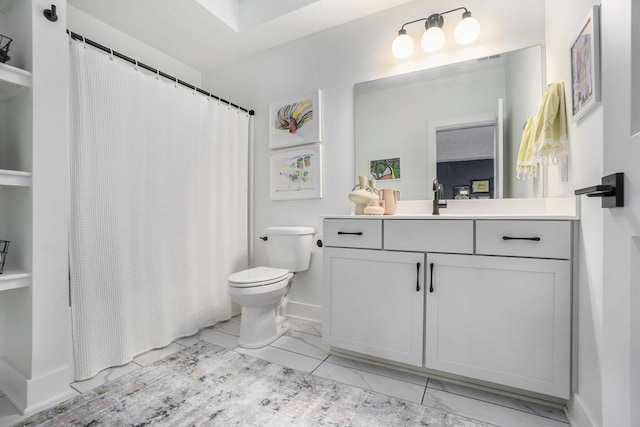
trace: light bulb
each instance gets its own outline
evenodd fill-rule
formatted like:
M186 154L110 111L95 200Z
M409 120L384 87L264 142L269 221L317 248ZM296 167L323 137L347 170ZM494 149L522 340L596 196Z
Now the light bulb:
M445 40L445 36L444 32L441 28L436 26L437 27L431 27L426 30L422 37L421 42L423 50L427 52L432 52L436 51L440 49L444 46Z
M480 32L480 24L475 18L474 19L468 11L463 15L463 19L456 25L454 33L455 38L458 44L467 44L471 43L476 40L479 36Z
M394 56L399 59L408 57L412 54L414 46L413 40L410 36L406 34L406 30L401 29L398 36L394 40L392 46L392 52Z

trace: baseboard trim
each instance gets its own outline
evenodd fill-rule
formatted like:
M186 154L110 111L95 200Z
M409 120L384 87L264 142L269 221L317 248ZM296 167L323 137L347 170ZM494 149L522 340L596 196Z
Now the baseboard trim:
M10 401L23 415L27 407L27 381L20 372L15 369L6 359L0 357L0 388L9 401Z
M601 423L597 422L592 414L588 409L581 398L579 394L574 394L572 399L566 404L565 413L572 427L601 427Z
M2 378L1 388L5 396L16 408L23 415L34 413L67 399L77 394L69 387L70 367L66 365L42 376L34 379L27 379L9 363L4 359L0 359L0 378Z
M287 305L287 315L293 317L315 322L320 323L322 322L322 308L321 306L298 302L290 300Z

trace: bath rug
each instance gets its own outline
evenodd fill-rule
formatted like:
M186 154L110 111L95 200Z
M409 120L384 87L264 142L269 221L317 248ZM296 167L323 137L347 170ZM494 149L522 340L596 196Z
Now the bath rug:
M152 364L23 420L18 426L256 426L448 426L485 427L491 424L444 412L415 403L300 372L203 342L199 342Z

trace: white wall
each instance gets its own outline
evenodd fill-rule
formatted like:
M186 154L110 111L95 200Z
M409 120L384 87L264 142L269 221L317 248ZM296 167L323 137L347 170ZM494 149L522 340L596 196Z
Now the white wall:
M571 417L577 426L602 426L602 387L601 368L603 348L602 337L603 293L603 211L597 198L582 197L578 241L577 302L574 306L578 329L577 365L576 388L574 397L568 406ZM602 107L599 107L578 124L569 119L569 179L567 183L560 183L558 167L550 168L549 196L571 195L574 189L590 186L600 182L603 171L603 120ZM579 31L588 11L595 2L591 0L567 0L560 2L553 0L546 0L546 26L547 82L564 81L565 85L568 115L570 111L571 75L569 52L569 47Z
M145 64L178 78L193 85L200 87L202 75L199 71L187 66L175 59L95 18L72 6L67 6L67 28L72 32L76 33Z
M436 12L458 7L459 3L452 0L417 0L408 4L309 36L203 75L203 86L217 94L256 111L255 126L255 228L256 264L267 264L264 246L257 238L262 229L269 225L310 225L321 231L321 215L348 214L352 207L346 196L355 183L354 168L354 107L353 84L452 62L465 60L544 43L544 4L542 0L519 2L516 8L511 0L475 0L471 6L472 14L482 23L482 35L473 46L460 47L451 42L454 23L460 18L452 14L447 16L444 28L449 35L444 51L429 55L417 51L407 60L396 60L391 54L391 44L403 23ZM306 93L317 88L322 89L323 101L324 198L303 201L271 201L269 197L269 172L268 107L273 100ZM319 319L322 296L321 256L315 253L309 271L299 274L293 287L290 311ZM408 34L420 38L421 25L408 26Z

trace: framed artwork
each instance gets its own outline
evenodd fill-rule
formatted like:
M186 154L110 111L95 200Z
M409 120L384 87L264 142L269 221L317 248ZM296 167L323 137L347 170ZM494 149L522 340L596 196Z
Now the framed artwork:
M591 8L582 25L579 33L570 46L571 64L572 108L572 116L575 121L579 121L595 107L600 101L600 44L599 5Z
M271 149L288 147L311 143L321 142L321 117L320 90L301 96L289 99L282 100L275 102L270 105L270 145Z
M392 158L376 160L370 160L370 169L371 178L375 180L398 180L401 178L400 157L395 157L397 158Z
M315 198L322 198L322 177L321 148L320 144L314 144L309 146L284 150L272 151L270 158L270 176L271 200L285 200Z
M470 192L469 185L454 185L453 188L453 198L456 199L469 199L470 197Z
M481 180L471 180L470 185L472 194L485 193L490 193L490 179L483 179Z

